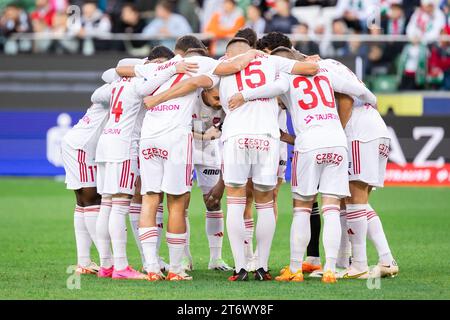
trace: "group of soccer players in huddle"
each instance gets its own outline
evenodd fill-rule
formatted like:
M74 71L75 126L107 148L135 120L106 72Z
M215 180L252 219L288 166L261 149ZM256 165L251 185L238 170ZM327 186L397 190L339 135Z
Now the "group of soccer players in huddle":
M207 49L201 41L189 34L178 39L174 51L162 46L155 47L146 59L121 59L117 66L104 72L102 79L105 83L92 94L92 104L84 116L63 138L62 152L66 173L67 188L75 191L77 201L74 217L79 273L112 279L191 280L192 258L189 248L190 229L188 211L194 169L206 209L206 230L210 251L209 269L232 271L222 257L222 245L225 223L234 261L234 271L229 281L246 281L252 271L256 280L272 280L268 262L277 219L277 192L284 179L288 155L287 144L295 145L292 157L292 179L293 216L290 234L290 262L274 280L302 282L305 272L333 284L338 278L365 279L374 273L379 276L396 276L398 267L392 255L379 218L368 202L372 187L382 187L389 150L388 130L376 108L377 99L348 68L334 60L305 55L292 49L289 38L280 33L271 33L258 40L252 29L243 29L227 44L225 56L218 60L209 57ZM143 266L138 272L129 265L127 257L127 214L140 252ZM168 265L159 255L163 226L164 201L168 210L166 237L169 253ZM380 257L377 267L369 271L366 250L366 237L372 241ZM323 216L323 241L326 262L322 268L319 252L320 210ZM89 258L92 242L96 246L100 259L100 267ZM287 110L291 116L295 137L287 132ZM226 221L220 204L225 190L227 206ZM258 218L255 227L252 214L254 202ZM254 232L256 236L256 251L252 250ZM321 193L321 211L316 201Z

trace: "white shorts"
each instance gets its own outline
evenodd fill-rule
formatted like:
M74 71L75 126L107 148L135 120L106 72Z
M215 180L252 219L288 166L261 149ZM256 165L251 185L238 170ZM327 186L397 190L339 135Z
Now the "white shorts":
M283 179L281 180L285 181L285 177L287 166L287 162L288 156L287 154L288 150L287 143L281 142L280 143L280 157L278 169L278 178Z
M254 184L258 184L266 186L276 186L280 155L279 140L266 135L240 135L231 137L224 142L223 157L223 176L225 184L230 185L245 185L250 176Z
M95 154L89 153L79 149L74 149L64 142L62 142L62 158L66 174L65 182L67 189L73 190L77 190L82 188L95 187L97 186L97 165L94 161Z
M292 192L304 196L313 196L318 193L336 196L340 198L350 196L348 176L348 161L346 148L342 147L331 147L318 149L302 153L295 151L292 163L292 179L291 177Z
M136 182L139 175L138 161L136 158L122 162L104 162L98 163L98 185L97 190L99 194L106 195L123 194L134 195L136 186Z
M383 187L390 146L390 138L380 138L367 142L361 142L356 140L352 141L349 141L349 153L348 155L350 164L349 165L349 181L362 181L373 187Z
M192 185L193 170L192 157L193 145L192 133L181 130L177 130L163 136L153 139L141 139L140 146L139 156L141 168L141 194L144 195L149 192L158 193L163 192L174 195L180 195L191 191Z
M220 178L221 169L218 167L207 166L198 164L193 165L195 168L198 185L202 191L203 194L208 194L211 190L218 182Z

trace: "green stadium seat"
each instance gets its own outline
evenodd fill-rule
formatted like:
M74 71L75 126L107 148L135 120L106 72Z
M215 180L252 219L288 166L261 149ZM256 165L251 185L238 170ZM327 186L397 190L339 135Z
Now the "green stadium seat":
M389 93L396 92L398 88L398 84L397 77L396 75L382 75L372 78L371 80L371 87L374 92L383 93Z

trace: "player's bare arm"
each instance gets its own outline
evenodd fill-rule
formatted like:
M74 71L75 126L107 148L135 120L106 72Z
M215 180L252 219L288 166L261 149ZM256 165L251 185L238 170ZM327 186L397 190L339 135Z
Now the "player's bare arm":
M317 74L319 70L319 66L318 63L314 62L308 62L305 61L301 62L296 62L291 72L293 74L309 76L313 76Z
M350 118L352 113L354 100L349 96L344 94L339 93L335 93L336 100L338 103L338 112L343 129L344 128L345 128Z
M213 86L213 81L209 77L204 75L193 77L182 81L178 83L169 90L164 91L159 94L147 97L144 99L144 103L147 108L150 109L164 102L177 98L182 97L200 88L209 88Z
M295 136L281 130L280 131L280 141L287 143L294 146L296 137Z
M257 55L263 53L257 50L252 49L244 54L237 56L232 59L221 62L216 68L214 72L215 75L224 76L234 74L244 69L248 66L251 61L255 59Z

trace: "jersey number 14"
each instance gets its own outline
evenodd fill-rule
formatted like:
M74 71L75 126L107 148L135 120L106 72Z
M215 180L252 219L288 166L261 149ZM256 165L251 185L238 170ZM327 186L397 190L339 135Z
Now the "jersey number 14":
M113 88L111 97L111 101L110 99L112 105L110 106L111 110L111 114L115 115L115 122L118 123L123 112L122 105L122 101L119 101L120 97L121 94L125 86L121 86L118 91L116 96L116 88Z

